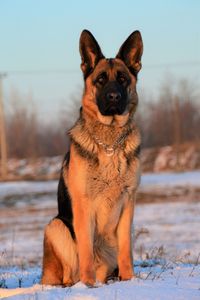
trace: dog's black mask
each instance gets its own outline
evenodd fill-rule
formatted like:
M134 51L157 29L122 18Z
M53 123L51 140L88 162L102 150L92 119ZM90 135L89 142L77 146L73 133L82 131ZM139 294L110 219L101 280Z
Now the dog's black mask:
M127 101L128 103L127 96L127 91L125 87L121 85L116 81L108 81L104 86L100 87L97 88L97 102L98 108L102 115L108 116L119 115L123 114L127 106Z

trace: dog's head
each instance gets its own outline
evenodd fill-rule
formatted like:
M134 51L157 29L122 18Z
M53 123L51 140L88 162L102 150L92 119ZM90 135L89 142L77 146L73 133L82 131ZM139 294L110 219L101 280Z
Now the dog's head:
M106 125L110 125L114 122L120 126L123 126L133 114L136 108L138 100L136 89L137 74L141 68L141 59L143 48L142 38L140 32L138 31L133 32L122 45L118 53L115 58L107 59L103 55L99 45L93 36L89 31L84 30L80 37L80 52L82 61L81 68L83 72L85 83L85 91L83 99L83 109L96 118L102 123Z

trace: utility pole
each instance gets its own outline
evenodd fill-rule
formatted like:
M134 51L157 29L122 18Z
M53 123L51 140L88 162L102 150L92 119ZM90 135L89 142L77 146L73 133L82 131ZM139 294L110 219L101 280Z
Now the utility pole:
M175 96L174 101L174 143L175 147L176 161L176 171L180 171L180 153L181 135L181 127L180 110L180 105L178 96Z
M1 162L1 179L4 180L7 178L7 146L6 141L5 124L4 110L3 101L3 77L7 76L5 75L7 74L0 73L0 144Z

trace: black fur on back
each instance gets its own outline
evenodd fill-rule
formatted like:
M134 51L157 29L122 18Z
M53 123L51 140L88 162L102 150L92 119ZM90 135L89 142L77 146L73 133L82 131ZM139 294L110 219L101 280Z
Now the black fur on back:
M75 239L75 233L73 227L73 215L72 211L71 200L70 195L69 195L67 186L65 184L63 176L63 168L62 168L58 186L57 198L58 204L58 215L55 217L61 220L68 228L69 229L73 239ZM67 167L68 167L70 158L70 152L68 152L65 156L63 164L64 165Z

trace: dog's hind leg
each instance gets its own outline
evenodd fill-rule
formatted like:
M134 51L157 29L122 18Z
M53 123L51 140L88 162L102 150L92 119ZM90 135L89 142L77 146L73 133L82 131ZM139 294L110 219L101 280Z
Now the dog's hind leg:
M79 280L77 247L75 242L72 237L70 232L63 222L59 219L54 219L47 225L45 230L44 245L43 271L41 282L42 284L59 285L69 286L74 284Z
M62 270L62 266L55 254L51 243L51 239L50 241L45 233L44 241L44 245L43 264L43 268L42 275L41 284L52 285L62 285L62 276L63 271Z

